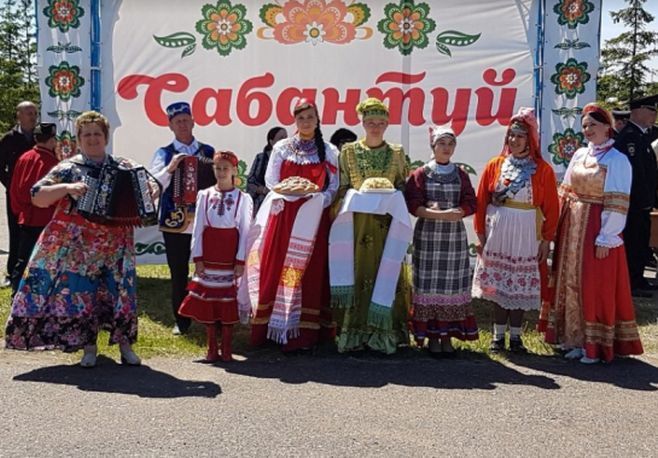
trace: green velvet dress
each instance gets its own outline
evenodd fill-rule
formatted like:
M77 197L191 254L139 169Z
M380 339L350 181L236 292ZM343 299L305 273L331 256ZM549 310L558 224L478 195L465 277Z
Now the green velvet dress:
M368 315L373 291L391 220L391 215L380 215L358 213L354 215L354 262L355 288L352 304L345 304L332 295L332 302L340 331L338 337L338 351L343 352L362 349L366 347L389 354L394 353L399 344L408 343L408 334L407 327L411 290L410 269L405 264L401 270L392 311L392 329L383 329L368 325ZM363 140L343 145L339 159L340 171L340 184L335 209L339 208L346 193L350 188L359 189L365 179L377 177L389 179L398 190L403 190L408 173L408 163L402 146L385 143L376 148L368 148Z

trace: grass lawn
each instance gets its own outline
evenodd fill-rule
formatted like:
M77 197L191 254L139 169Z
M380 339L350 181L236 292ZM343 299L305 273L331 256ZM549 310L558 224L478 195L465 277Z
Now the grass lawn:
M155 356L199 358L205 354L205 328L194 324L191 332L184 336L172 336L173 319L170 308L170 288L167 266L138 266L139 337L135 350L143 359ZM642 340L646 353L658 354L658 304L655 299L636 299L635 303ZM473 303L481 338L476 342L462 344L456 342L458 347L468 351L464 354L476 357L490 356L487 349L491 339L491 306L484 301L477 301ZM541 335L534 331L538 312L526 313L524 340L526 346L534 353L545 355L552 355L552 349L544 343ZM239 325L234 336L234 353L239 355L250 350L248 342L248 327ZM10 308L9 300L10 289L0 289L0 336L4 337L4 327ZM99 352L118 358L118 347L107 347L107 333L102 333L99 339ZM322 352L335 353L335 349L325 347ZM74 361L79 355L69 357Z

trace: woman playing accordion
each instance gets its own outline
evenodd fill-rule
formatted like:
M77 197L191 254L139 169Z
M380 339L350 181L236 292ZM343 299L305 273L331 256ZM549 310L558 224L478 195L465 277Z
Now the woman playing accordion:
M89 195L108 193L107 183L94 186L94 177L103 176L100 170L109 166L123 170L141 170L139 166L126 159L109 156L105 151L110 127L106 118L98 113L89 111L82 114L76 121L77 138L81 153L60 163L32 188L32 200L35 206L44 207L59 201L53 218L44 230L36 246L12 304L12 308L6 331L6 347L12 349L59 349L69 352L85 349L80 365L93 368L96 363L96 341L99 330L105 329L110 332L110 344L119 344L122 364L139 365L141 361L131 348L137 337L136 288L135 257L132 226L141 221L129 214L123 223L114 215L89 212L83 217L77 202L89 201ZM136 208L152 205L151 196L157 192L156 181L144 174L146 182L136 188L145 200L141 205L131 205ZM95 207L113 207L111 197L94 197ZM125 207L125 200L120 204Z

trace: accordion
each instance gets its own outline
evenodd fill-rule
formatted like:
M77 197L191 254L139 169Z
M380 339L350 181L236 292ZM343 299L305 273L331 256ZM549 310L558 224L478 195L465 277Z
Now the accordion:
M115 161L98 168L87 168L82 180L88 187L87 192L77 200L76 204L78 213L90 221L110 226L148 226L157 224L159 208L152 197L149 183L160 185L143 166L128 168L120 166Z
M197 156L187 156L180 161L172 177L173 193L173 198L174 204L178 206L195 205L198 191L212 186L217 182L214 173L212 159L199 155Z

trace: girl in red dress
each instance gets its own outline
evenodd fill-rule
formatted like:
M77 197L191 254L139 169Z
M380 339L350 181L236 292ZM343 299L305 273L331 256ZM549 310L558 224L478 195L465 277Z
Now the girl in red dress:
M221 361L232 361L232 328L239 320L236 283L243 274L247 247L247 238L252 219L252 209L253 205L251 197L234 186L234 178L237 174L238 157L233 153L226 151L215 152L213 159L214 172L217 182L215 186L200 191L197 196L196 209L192 239L192 255L195 266L195 274L188 286L188 294L180 306L179 314L197 321L206 324L208 344L206 362L214 362L220 359L217 342L217 329L221 327Z

